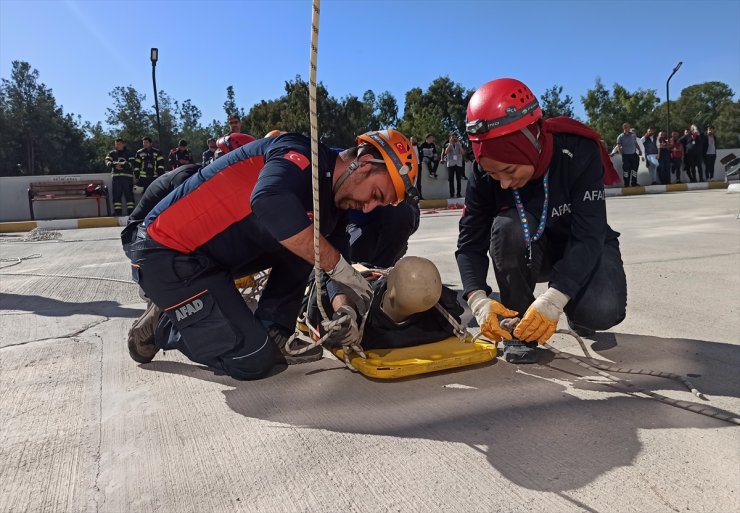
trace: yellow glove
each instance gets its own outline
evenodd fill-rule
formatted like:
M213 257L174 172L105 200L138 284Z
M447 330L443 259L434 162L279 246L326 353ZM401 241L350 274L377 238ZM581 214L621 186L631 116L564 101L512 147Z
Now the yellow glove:
M566 295L556 289L550 287L547 291L538 297L527 310L518 325L514 331L514 337L524 342L537 341L542 345L553 335L557 327L559 318L562 313L565 306L570 298Z
M500 342L502 339L511 340L511 335L508 331L501 327L497 316L512 318L517 316L518 312L509 309L500 303L488 298L484 291L478 290L469 294L467 301L481 329L481 333L493 342Z

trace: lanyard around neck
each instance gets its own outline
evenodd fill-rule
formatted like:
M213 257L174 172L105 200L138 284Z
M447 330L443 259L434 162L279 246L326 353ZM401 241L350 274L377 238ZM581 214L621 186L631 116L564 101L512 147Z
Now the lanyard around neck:
M522 228L524 237L525 244L527 249L526 256L528 266L531 265L532 249L532 243L540 239L544 231L547 219L549 194L549 189L548 185L549 177L549 170L545 175L543 180L544 192L544 202L537 230L532 238L530 232L529 225L519 191L516 189L512 189L516 207Z

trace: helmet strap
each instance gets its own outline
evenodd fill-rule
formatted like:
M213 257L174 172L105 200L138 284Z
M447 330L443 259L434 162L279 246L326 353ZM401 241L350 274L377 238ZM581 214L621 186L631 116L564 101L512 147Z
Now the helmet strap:
M519 130L533 145L536 149L538 153L541 153L542 148L540 143L538 139L540 134L540 130L538 125L537 130L537 136L533 135L530 130L526 127Z
M333 193L336 194L336 193L347 178L357 170L360 166L362 162L357 159L355 159L345 170L339 178L333 187Z

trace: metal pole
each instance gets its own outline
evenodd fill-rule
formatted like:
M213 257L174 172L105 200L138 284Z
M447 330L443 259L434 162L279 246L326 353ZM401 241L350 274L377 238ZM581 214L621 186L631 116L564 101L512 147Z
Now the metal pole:
M160 119L160 114L158 104L158 93L156 83L156 65L158 58L158 48L152 48L151 51L150 56L152 64L152 77L154 93L155 107L157 125L158 139L158 146L160 151L163 151L162 146L161 124Z
M682 62L679 62L675 67L666 82L666 107L667 105L666 135L667 135L672 133L670 129L670 104L669 87L669 83L671 79L679 69L682 65Z

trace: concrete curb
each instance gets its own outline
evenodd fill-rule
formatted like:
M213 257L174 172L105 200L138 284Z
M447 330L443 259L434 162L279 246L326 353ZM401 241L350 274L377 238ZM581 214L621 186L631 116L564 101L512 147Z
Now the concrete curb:
M609 188L605 189L606 197L627 196L647 194L657 194L669 192L676 192L715 189L724 189L728 188L728 183L721 181L713 181L711 182L689 183L681 183L662 185L639 186L633 187Z
M96 217L94 218L66 219L56 220L21 221L17 222L0 222L0 233L27 232L37 228L49 230L81 229L86 228L126 226L127 217Z
M125 226L127 221L127 217L97 217L93 218L7 222L0 222L0 233L27 232L35 228L54 230ZM721 181L711 181L713 182L690 183L614 188L605 189L606 197L629 196L647 194L657 194L669 192L676 192L713 189L728 189L728 183ZM464 198L450 198L448 199L437 199L421 200L419 206L423 209L436 209L461 208L464 204ZM736 184L731 184L730 191L737 190Z
M713 189L724 189L728 188L728 183L721 181L714 181L710 182L690 183L628 187L605 188L606 197L629 196L647 194L657 194L669 192L676 192ZM419 204L421 209L436 209L454 207L461 207L464 203L464 198L452 198L445 199L421 200Z

